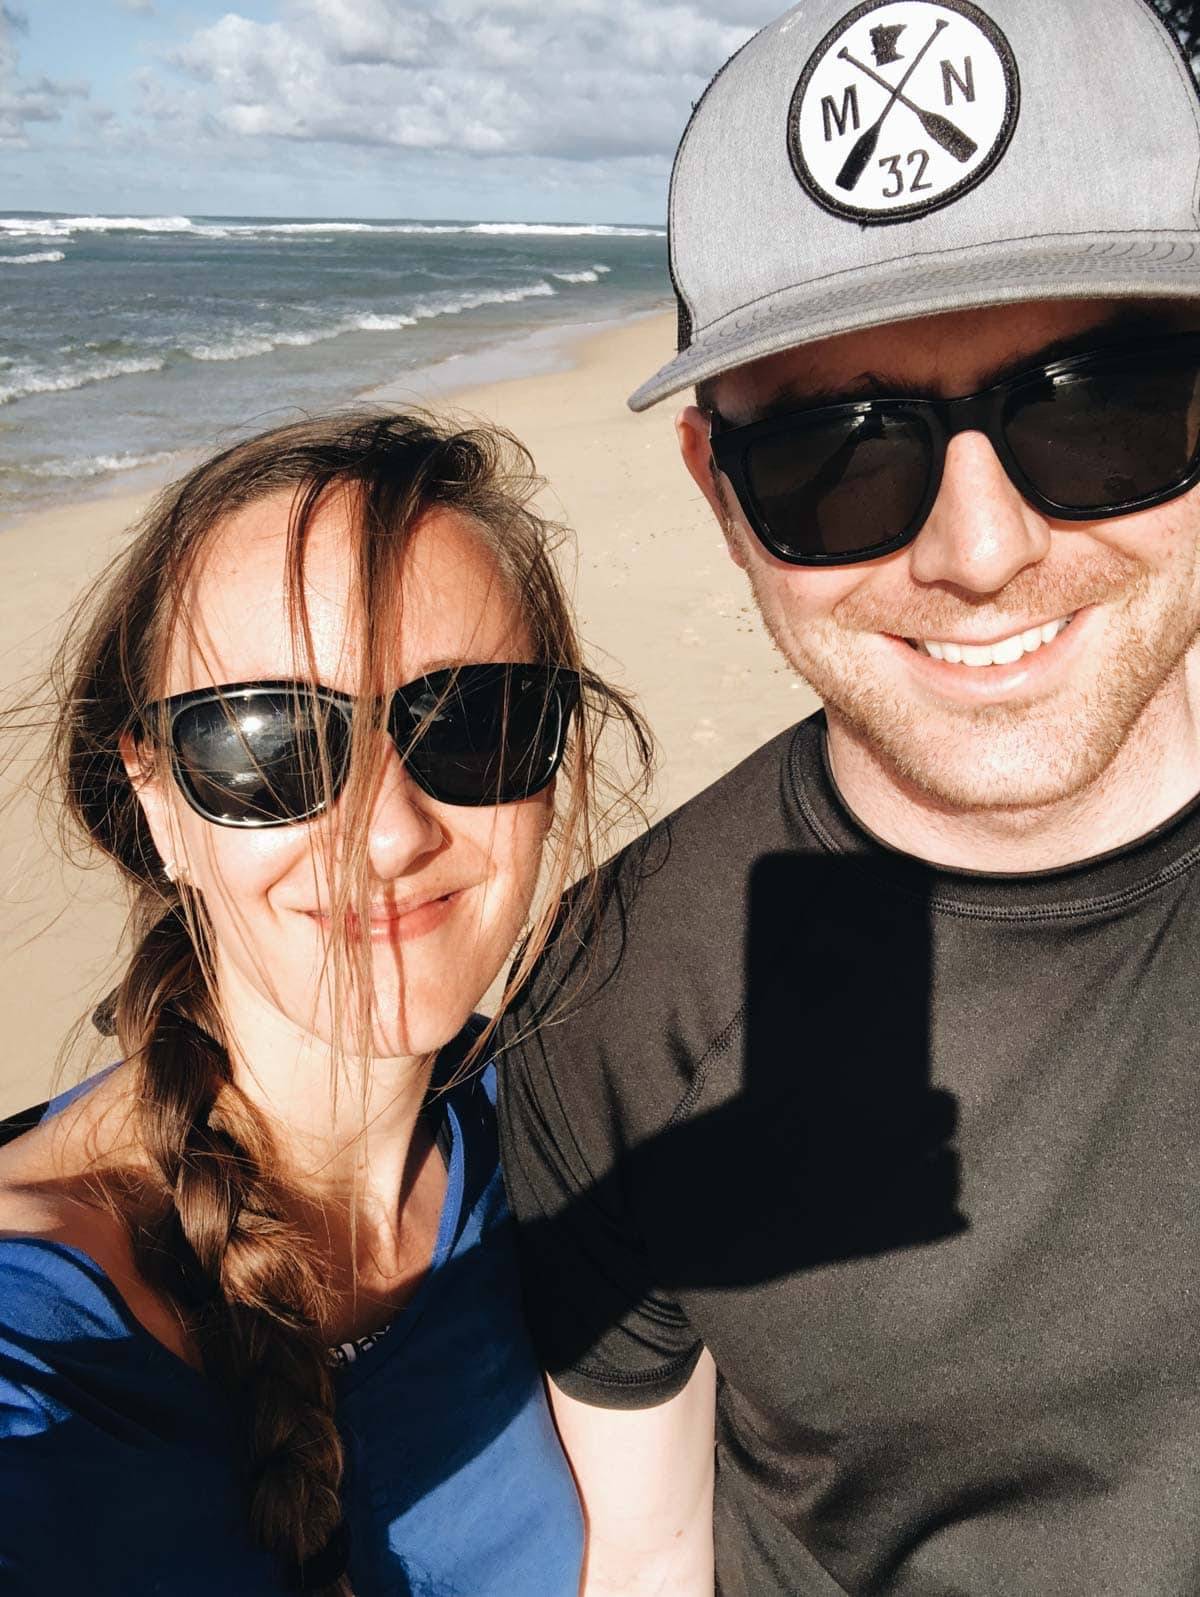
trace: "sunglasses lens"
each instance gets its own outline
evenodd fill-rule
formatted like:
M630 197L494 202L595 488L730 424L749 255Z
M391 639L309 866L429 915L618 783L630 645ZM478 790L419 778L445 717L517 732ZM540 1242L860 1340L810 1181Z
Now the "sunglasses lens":
M484 806L517 801L543 789L551 781L561 756L574 679L538 668L504 665L475 665L433 674L406 695L406 729L396 728L397 743L411 773L432 796L445 803Z
M214 699L186 707L175 717L173 747L177 776L199 809L214 820L228 824L275 824L300 820L320 812L341 787L349 758L349 728L346 718L329 703L303 691L277 690L222 700Z
M1194 354L1166 352L1147 361L1145 356L1114 356L1077 371L1039 378L1010 394L1003 420L1004 437L1017 466L1037 492L1066 511L1107 511L1172 490L1184 482L1192 470L1200 443L1200 366Z
M932 463L932 441L924 424L911 413L875 409L866 413L814 418L809 425L799 420L788 430L754 441L745 454L743 468L755 510L776 553L783 557L809 560L865 558L910 532L926 498Z

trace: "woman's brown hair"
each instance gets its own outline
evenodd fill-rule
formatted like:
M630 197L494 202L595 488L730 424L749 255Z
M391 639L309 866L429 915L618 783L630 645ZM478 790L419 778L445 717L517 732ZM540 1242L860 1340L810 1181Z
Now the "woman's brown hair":
M138 1070L136 1140L148 1158L150 1191L120 1204L143 1275L178 1308L207 1373L222 1384L244 1419L250 1523L258 1542L282 1560L296 1589L348 1593L341 1547L341 1448L323 1330L328 1302L321 1262L292 1220L266 1122L235 1086L213 971L210 936L200 896L167 877L121 757L144 731L148 706L161 697L171 640L189 623L185 596L210 535L240 508L271 495L291 495L286 578L299 676L313 656L304 603L304 548L315 514L340 495L350 529L361 640L361 703L381 703L400 614L404 553L422 517L440 507L468 517L494 560L500 581L517 601L535 660L580 672L584 686L559 777L542 901L504 995L517 990L545 944L565 885L594 871L606 823L646 779L651 745L630 701L587 672L553 556L556 531L529 508L536 482L529 457L515 439L490 428L456 430L425 415L346 414L286 426L238 444L193 471L158 498L133 540L81 606L56 669L61 704L56 761L69 819L118 866L130 891L132 955L111 1007L123 1055ZM356 804L368 802L370 782L356 781L353 753L350 780L341 798L343 910L365 886L365 848L357 845ZM604 777L600 743L621 730L633 777L621 785ZM352 947L334 990L337 1002L368 1001ZM468 1057L479 1061L487 1032Z

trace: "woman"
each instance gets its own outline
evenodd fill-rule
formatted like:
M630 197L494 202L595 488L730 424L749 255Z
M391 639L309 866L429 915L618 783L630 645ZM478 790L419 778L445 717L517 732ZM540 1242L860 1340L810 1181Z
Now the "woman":
M471 1016L523 930L531 926L515 981L539 951L567 876L591 863L599 727L615 715L645 757L644 731L626 702L583 673L568 610L510 441L487 432L453 433L420 418L354 416L290 426L234 447L169 490L88 606L67 649L58 757L68 813L122 872L133 894L133 952L113 1008L123 1063L59 1100L38 1126L0 1151L0 1588L13 1593L391 1593L574 1597L581 1561L581 1516L521 1325L496 1155L486 1026Z

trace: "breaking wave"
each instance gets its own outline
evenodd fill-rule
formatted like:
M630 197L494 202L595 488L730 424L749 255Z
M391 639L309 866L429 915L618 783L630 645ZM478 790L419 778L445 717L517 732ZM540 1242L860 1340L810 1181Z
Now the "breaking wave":
M303 347L355 332L384 332L401 331L422 321L453 315L495 304L517 303L526 299L554 296L556 291L548 282L540 281L506 290L485 291L448 298L418 301L408 311L388 314L369 312L347 317L322 328L292 331L245 330L225 340L188 346L182 352L193 359L204 361L228 361L257 357L285 347Z
M25 265L44 264L60 262L66 258L64 252L59 250L54 250L16 255L0 255L0 264L11 265Z
M0 218L0 231L55 239L80 233L129 232L167 233L187 233L196 230L191 219L185 216L141 217L72 216L68 217L23 218Z
M365 313L348 323L345 330L371 331L396 331L416 325L416 317L404 314L382 315L374 313Z
M549 282L543 280L506 289L488 290L416 301L408 310L391 313L366 312L342 318L323 327L291 329L244 328L215 339L180 346L174 351L156 355L110 358L51 372L27 365L5 370L0 389L0 406L37 394L67 392L117 377L161 371L168 363L168 353L207 363L236 361L263 356L281 348L301 348L356 332L399 332L416 324L489 306L517 303L533 298L553 297L557 292ZM557 275L567 280L596 281L594 273Z
M181 215L140 217L119 216L0 217L0 233L31 238L68 238L77 234L129 233L188 234L209 238L272 237L279 238L345 234L467 234L501 236L595 237L666 237L664 228L607 224L563 224L507 222L448 223L345 221L204 221Z
M418 319L431 319L445 315L456 315L466 311L493 305L516 303L532 298L553 297L557 293L552 285L543 280L534 284L521 286L505 290L481 291L447 299L428 301L417 301L411 313Z
M46 372L27 367L18 367L5 373L6 381L0 384L0 406L32 395L70 391L117 377L159 371L166 365L165 360L158 357L133 357L121 359L106 360L60 372Z
M70 460L51 461L24 467L25 474L36 478L82 480L112 473L127 471L164 463L174 458L172 451L156 451L146 454L102 454Z
M573 237L593 236L634 237L666 237L665 229L607 224L585 224L479 223L471 226L465 231L482 234L538 235Z

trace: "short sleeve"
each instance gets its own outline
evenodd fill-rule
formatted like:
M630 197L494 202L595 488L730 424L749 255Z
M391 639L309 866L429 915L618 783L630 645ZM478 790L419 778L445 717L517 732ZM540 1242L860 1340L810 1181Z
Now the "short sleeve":
M527 1312L543 1364L564 1392L601 1407L651 1407L684 1388L702 1349L696 1318L709 1322L708 1294L740 1278L742 1239L726 1225L724 1194L740 1168L726 1163L721 1188L716 1184L734 1103L745 1105L742 1021L747 1005L746 978L751 885L759 856L795 846L798 825L791 799L793 728L672 815L665 817L567 895L554 933L501 1023L497 1056L501 1156L511 1208L516 1216ZM751 1114L732 1113L744 1162L742 1212L753 1216L758 1162Z
M678 1303L658 1285L653 1255L638 1227L630 1194L630 1163L624 1152L629 1123L614 1105L609 1062L598 1043L600 1020L592 1004L569 1009L566 1020L537 1025L538 995L551 981L545 972L504 1021L498 1062L500 1143L506 1186L516 1220L526 1309L540 1360L562 1391L581 1401L609 1408L647 1408L668 1400L684 1387L701 1352L701 1343Z

